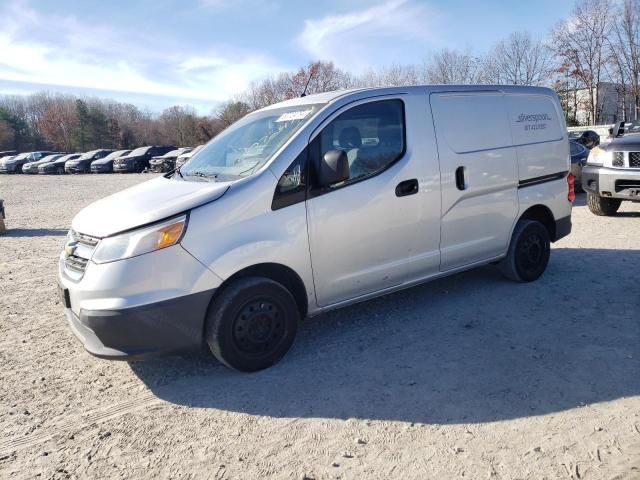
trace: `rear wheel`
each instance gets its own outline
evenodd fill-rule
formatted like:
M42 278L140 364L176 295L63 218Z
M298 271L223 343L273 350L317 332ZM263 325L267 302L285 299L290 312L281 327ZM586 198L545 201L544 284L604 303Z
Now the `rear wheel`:
M507 255L499 265L503 273L509 279L520 282L530 282L539 278L545 272L550 256L550 239L549 234L545 226L537 221L520 219L513 232Z
M270 279L259 277L238 278L225 288L213 301L209 308L206 326L206 340L214 356L221 362L231 368L245 372L252 372L267 368L279 361L289 350L295 337L300 316L295 300L289 291L282 285Z
M64 174L64 167L62 166L58 166L56 170L57 172L57 174Z
M608 198L602 197L596 194L591 193L587 193L587 202L589 210L594 214L600 216L611 216L617 212L621 204L621 200L619 199Z

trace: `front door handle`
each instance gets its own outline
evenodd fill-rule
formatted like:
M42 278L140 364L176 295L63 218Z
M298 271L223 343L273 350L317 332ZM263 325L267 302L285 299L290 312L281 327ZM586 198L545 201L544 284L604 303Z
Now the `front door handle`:
M395 189L395 193L397 197L401 197L410 195L418 193L419 188L418 179L411 179L400 182Z

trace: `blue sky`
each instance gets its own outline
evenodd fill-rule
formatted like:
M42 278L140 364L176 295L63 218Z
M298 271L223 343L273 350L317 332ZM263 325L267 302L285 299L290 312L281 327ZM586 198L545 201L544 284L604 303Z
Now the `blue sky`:
M315 0L310 2L282 0L121 0L95 1L65 0L0 0L0 93L23 94L44 89L105 97L131 102L155 112L174 104L190 104L205 114L219 103L240 92L251 82L318 59L332 61L338 66L354 73L394 63L421 63L433 52L445 47L469 50L480 55L514 30L528 30L538 37L544 38L557 22L568 15L573 5L571 0L538 0L534 2L495 0L478 1L392 0Z

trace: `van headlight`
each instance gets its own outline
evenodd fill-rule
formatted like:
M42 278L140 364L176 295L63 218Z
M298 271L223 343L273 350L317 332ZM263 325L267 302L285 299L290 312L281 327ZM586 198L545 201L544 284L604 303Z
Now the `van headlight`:
M186 229L187 221L187 214L163 222L100 240L92 256L92 261L99 264L111 262L145 254L177 244L181 239Z
M612 163L612 152L608 152L598 147L594 147L590 152L587 160L587 164L596 166L611 165Z

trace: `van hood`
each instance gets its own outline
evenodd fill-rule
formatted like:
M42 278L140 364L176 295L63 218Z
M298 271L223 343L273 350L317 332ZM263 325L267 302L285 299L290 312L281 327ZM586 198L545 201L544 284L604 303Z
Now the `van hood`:
M127 189L100 200L90 205L79 212L72 221L72 228L77 232L101 238L140 226L164 219L218 199L226 192L232 182L181 181L160 177Z

